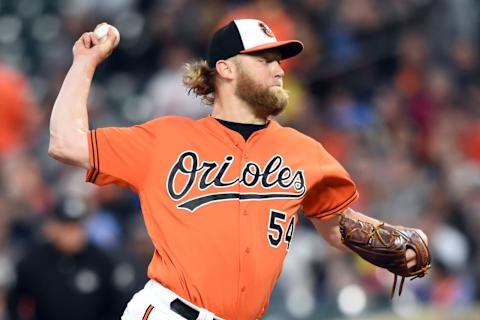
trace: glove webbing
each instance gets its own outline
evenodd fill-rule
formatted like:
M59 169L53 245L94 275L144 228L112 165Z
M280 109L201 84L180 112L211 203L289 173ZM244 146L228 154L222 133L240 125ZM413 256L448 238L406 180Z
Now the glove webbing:
M385 222L381 221L380 221L379 225L375 226L373 226L373 230L367 235L371 238L371 237L376 235L380 241L380 242L386 246L388 246L387 242L386 242L379 231L379 228L383 226ZM431 266L430 264L416 271L411 274L413 276L410 280L410 281L424 276L426 275ZM393 298L396 287L398 275L394 274L394 280L390 296L392 300ZM405 279L405 276L401 276L401 281L399 287L398 295L400 296L401 295ZM395 236L399 236L398 232L392 231L391 234Z

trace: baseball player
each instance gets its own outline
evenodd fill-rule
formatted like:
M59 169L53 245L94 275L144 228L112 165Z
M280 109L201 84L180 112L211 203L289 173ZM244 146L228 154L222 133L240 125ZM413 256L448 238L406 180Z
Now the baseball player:
M139 194L144 220L155 249L148 271L149 283L132 298L121 319L258 319L266 312L271 292L279 276L297 224L299 210L312 221L318 231L330 244L343 250L348 247L343 243L362 228L356 229L342 237L339 228L340 219L350 219L372 229L364 234L371 238L379 234L381 241L397 233L385 234L379 221L352 210L350 206L358 196L354 182L342 166L316 141L291 128L284 127L271 118L281 112L289 101L282 83L284 75L280 61L299 54L304 46L297 40L279 41L265 23L254 19L233 20L213 35L206 60L187 65L183 80L189 91L201 97L205 103L212 105L211 116L197 120L172 116L161 117L140 125L124 128L114 127L89 130L87 112L87 98L96 67L109 56L114 47L115 33L110 29L106 42L100 42L92 32L84 33L73 47L74 58L54 106L51 117L49 154L57 160L87 169L86 180L97 185L114 184L131 188ZM419 250L404 250L402 258L409 270L418 266ZM349 230L344 222L341 231Z

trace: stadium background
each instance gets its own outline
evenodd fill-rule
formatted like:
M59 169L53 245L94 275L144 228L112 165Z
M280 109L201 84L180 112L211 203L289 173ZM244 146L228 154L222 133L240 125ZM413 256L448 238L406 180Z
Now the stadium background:
M286 86L292 96L289 110L278 120L318 139L349 171L358 185L361 197L353 208L392 223L420 227L429 235L434 259L433 269L428 277L406 283L405 293L391 302L388 297L392 276L353 257L328 248L307 222L302 220L296 231L282 276L274 292L266 319L474 319L480 312L475 306L480 298L480 141L479 4L476 0L265 0L261 1L105 0L1 0L0 9L0 319L8 319L5 310L6 293L15 280L15 263L39 236L39 229L59 197L67 196L83 203L89 209L85 222L89 238L112 255L117 264L116 276L118 288L126 298L138 285L131 274L142 271L151 254L138 211L138 199L129 191L113 187L99 188L84 183L84 172L58 164L47 156L49 115L64 76L71 62L71 46L81 34L104 20L117 26L122 36L121 45L98 70L91 93L89 108L91 127L128 125L166 114L200 117L210 111L195 98L186 96L181 84L181 67L184 62L204 56L212 30L232 17L257 17L267 22L279 38L298 38L305 43L305 53L283 64L287 70Z

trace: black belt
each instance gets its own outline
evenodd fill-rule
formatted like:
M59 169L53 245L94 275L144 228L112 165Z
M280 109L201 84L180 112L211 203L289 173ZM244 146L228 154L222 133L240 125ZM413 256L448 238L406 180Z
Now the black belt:
M177 298L170 303L170 309L178 314L184 318L188 320L196 320L201 312L188 305L179 299ZM220 320L217 318L212 318L215 320Z

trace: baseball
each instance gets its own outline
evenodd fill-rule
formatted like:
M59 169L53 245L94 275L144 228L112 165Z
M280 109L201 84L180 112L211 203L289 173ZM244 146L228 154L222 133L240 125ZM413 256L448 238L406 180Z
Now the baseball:
M115 34L116 38L114 43L114 47L117 47L119 43L120 39L120 34L117 28L113 26L106 23L102 23L95 28L94 33L98 39L102 42L106 41L109 28L112 28Z

